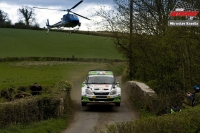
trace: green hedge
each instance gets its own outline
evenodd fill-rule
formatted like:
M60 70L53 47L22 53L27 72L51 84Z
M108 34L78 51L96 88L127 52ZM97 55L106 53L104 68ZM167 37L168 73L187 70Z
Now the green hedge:
M67 82L62 81L58 83L57 83L52 89L51 93L37 96L32 96L9 102L5 102L0 104L0 127L2 128L8 125L26 124L30 122L35 122L51 118L55 118L62 117L64 113L71 113L73 104L70 95L71 85Z
M6 57L4 58L0 58L0 62L18 61L74 61L89 62L126 62L126 60L114 59L108 59L92 58L83 58L67 57L68 58L62 57Z
M112 124L114 125L108 125L99 129L97 128L93 130L93 132L98 133L196 133L200 132L200 112L199 114L200 107L197 106L192 108L185 110L180 111L182 112L172 113L174 114L169 114L162 116L157 116L139 119L139 120L127 122Z

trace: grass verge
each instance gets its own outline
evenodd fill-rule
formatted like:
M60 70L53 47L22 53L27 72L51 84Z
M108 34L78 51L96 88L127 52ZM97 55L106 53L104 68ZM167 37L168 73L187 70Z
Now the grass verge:
M6 127L8 128L2 129L0 129L0 132L3 133L60 133L60 131L64 130L70 123L71 116L65 115L65 117L64 118L54 119L45 120L40 122L36 122L26 125L20 125L20 124L16 126L11 126L13 125Z

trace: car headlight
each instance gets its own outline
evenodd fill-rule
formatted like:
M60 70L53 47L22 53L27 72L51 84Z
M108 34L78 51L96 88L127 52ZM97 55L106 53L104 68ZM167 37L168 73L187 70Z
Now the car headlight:
M91 89L86 89L86 94L90 95L94 95Z
M118 93L117 92L116 90L112 90L110 93L110 95L114 95Z

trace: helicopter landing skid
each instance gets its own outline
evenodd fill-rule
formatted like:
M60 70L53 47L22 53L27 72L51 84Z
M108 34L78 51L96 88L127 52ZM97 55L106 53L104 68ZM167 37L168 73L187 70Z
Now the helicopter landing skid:
M79 25L77 28L74 28L74 32L78 31L80 27Z
M76 28L74 28L71 30L69 30L69 34L71 34L73 30L73 32L75 32L79 30L80 26Z

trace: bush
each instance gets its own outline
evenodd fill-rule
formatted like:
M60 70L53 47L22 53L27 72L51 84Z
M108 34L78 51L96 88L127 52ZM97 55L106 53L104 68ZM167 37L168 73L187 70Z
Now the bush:
M67 82L62 81L58 83L53 87L52 88L52 93L40 95L38 96L32 96L9 102L5 102L0 104L0 127L2 128L8 125L13 124L11 125L23 124L27 124L27 123L39 121L52 118L62 117L64 113L70 113L72 108L72 101L70 95L70 93L71 85ZM24 87L20 88L23 89L23 88Z
M112 125L108 125L104 127L97 129L99 128L94 129L94 131L92 132L99 133L196 133L200 131L200 116L199 111L200 107L196 107L185 110L183 110L180 112L175 113L162 116L145 118L134 121L129 122L117 123Z

